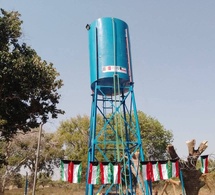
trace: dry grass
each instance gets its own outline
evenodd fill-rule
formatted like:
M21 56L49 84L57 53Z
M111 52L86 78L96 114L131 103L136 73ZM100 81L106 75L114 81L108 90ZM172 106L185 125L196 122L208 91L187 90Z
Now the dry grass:
M65 185L59 186L52 186L48 187L38 188L35 193L37 195L84 195L85 193L85 185L69 184ZM4 195L23 195L24 193L24 189L15 189L11 190L6 190ZM32 194L32 190L28 190L28 193L29 195Z
M50 187L46 187L37 189L36 194L37 195L84 195L85 193L85 184L77 185L79 184L68 184L67 182L67 184ZM200 190L199 195L215 195L215 174L208 174L207 177L207 181L208 185L206 185ZM12 189L14 190L9 190L5 191L5 195L23 195L24 193L24 189ZM157 190L159 195L160 195L165 183L163 182L159 182L158 184L154 184L154 189ZM172 186L170 183L167 188L168 195L174 195L174 191ZM182 189L181 185L177 186L176 187L176 193L177 195L181 195L182 193ZM29 189L28 193L29 195L33 193Z
M69 188L53 187L47 187L45 188L37 189L36 191L36 195L83 195L85 194L85 190L84 189L72 188L67 189ZM5 195L23 195L24 193L24 189L15 189L13 190L9 190L5 191ZM30 189L28 192L29 195L33 193L32 192Z

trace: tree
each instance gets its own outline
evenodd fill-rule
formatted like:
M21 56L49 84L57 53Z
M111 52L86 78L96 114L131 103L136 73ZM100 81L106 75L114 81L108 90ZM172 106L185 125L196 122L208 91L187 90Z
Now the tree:
M186 191L186 194L191 195L198 195L200 188L204 186L205 184L205 182L199 179L201 178L202 173L200 169L196 170L197 161L199 157L206 149L208 145L207 146L207 141L203 141L196 150L195 147L196 142L193 138L193 140L187 142L187 143L189 154L187 158L187 161L181 161L179 157L175 150L173 145L169 145L168 144L167 149L172 159L177 160L178 158L179 162L179 166L182 173L182 177L184 178L179 177L181 181L183 179L185 191Z
M7 161L7 165L4 166L1 170L2 174L1 177L2 185L1 187L3 192L6 183L15 177L20 171L21 167L26 168L30 173L29 181L30 187L33 182L33 178L35 170L35 155L37 148L38 129L35 129L30 132L24 134L19 132L14 138L7 142L2 142L0 145L6 156ZM54 172L54 168L60 164L60 160L63 156L62 146L56 137L54 133L43 133L41 140L40 155L38 166L38 172L48 177L52 176Z
M88 140L89 131L90 123L90 117L85 115L83 116L78 115L78 116L65 121L61 122L60 126L57 131L57 136L62 144L65 146L65 158L72 160L79 160L83 162L83 167L86 167L87 162L88 144L87 146ZM159 121L153 118L148 116L139 110L138 114L140 129L143 142L143 147L146 152L146 158L150 158L157 159L162 158L163 159L166 155L166 145L172 142L172 133L164 128L159 122ZM97 115L98 119L97 120L97 128L100 129L103 127L103 123L102 116ZM148 149L151 152L147 152Z
M0 126L1 138L9 139L18 131L28 132L32 128L38 127L41 122L46 123L49 118L57 118L58 114L64 114L62 110L57 108L57 104L59 103L60 96L57 91L63 86L62 80L57 78L59 74L54 67L52 63L48 63L40 58L37 54L35 50L30 47L25 43L21 43L21 35L22 37L21 26L22 22L20 19L20 14L14 11L10 12L1 9L0 14L0 92Z
M83 161L83 167L86 167L87 162L88 144L88 133L90 124L90 120L88 116L84 115L85 116L78 115L78 116L62 122L61 123L56 133L58 138L61 143L65 147L65 151L64 158L70 159L73 160L78 160Z
M146 160L166 160L167 158L166 146L173 141L173 135L171 131L165 129L160 122L156 119L147 115L141 111L138 111L139 124L141 132L142 142Z

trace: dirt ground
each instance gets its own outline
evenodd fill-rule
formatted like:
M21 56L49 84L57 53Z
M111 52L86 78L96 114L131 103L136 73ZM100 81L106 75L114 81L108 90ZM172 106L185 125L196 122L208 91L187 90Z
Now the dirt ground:
M46 188L40 189L36 191L36 195L85 195L85 190L83 189L77 190L79 189L72 190L74 189L65 189L54 187L49 187L51 188ZM9 190L5 192L5 195L23 195L24 193L24 189L15 189L13 190ZM210 191L207 187L203 187L200 191L199 195L215 195L215 188L214 188ZM174 195L174 191L172 187L173 186L168 186L167 191L168 195ZM176 195L181 195L182 193L182 189L179 187L177 187L176 190ZM160 195L162 190L163 189L159 189L158 191L158 195ZM29 191L28 194L32 194L32 191ZM165 192L164 195L166 194Z
M70 185L66 185L63 187L46 187L37 189L36 194L37 195L85 195L85 185L69 184ZM215 195L215 180L214 176L212 177L208 177L206 181L207 181L207 183L204 187L200 189L199 195ZM164 195L181 195L183 194L181 185L173 187L173 185L172 184L168 184L166 190L167 193L162 194ZM156 190L158 193L158 195L161 195L162 190L164 189L165 183L166 182L160 182L157 184L153 184L153 192L154 190L153 195L155 195L154 191L155 192ZM5 195L23 195L24 193L24 189L14 189L12 190L6 190L4 194ZM27 194L29 195L33 193L29 190ZM175 191L174 189L175 187Z

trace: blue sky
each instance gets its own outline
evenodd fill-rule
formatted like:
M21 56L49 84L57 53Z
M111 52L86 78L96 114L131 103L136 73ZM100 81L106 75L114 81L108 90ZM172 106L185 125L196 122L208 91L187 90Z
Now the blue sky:
M195 138L198 145L202 140L208 140L209 146L204 154L215 153L215 92L214 88L215 82L215 0L161 0L81 0L66 0L62 1L52 0L38 0L34 1L22 0L0 0L0 4L3 9L12 11L19 11L24 22L22 26L23 32L22 41L33 47L43 59L54 64L64 82L64 86L60 91L62 97L59 107L65 110L66 114L57 120L50 120L46 126L47 130L56 130L60 121L79 115L90 114L91 100L88 43L88 36L85 26L100 17L115 17L123 20L129 25L134 80L136 103L138 109L159 120L165 128L172 131L174 135L174 144L181 158L188 155L185 141Z

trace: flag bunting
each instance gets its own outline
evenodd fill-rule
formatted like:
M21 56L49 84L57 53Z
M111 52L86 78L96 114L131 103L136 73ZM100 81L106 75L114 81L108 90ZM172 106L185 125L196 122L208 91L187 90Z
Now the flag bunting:
M88 183L91 184L119 184L121 181L121 172L120 163L114 162L90 162L90 167L88 177Z
M164 180L176 177L179 177L179 160L154 161L144 161L140 162L140 166L142 175L144 180L155 181ZM119 162L90 162L88 177L88 184L121 184L121 167ZM61 160L60 171L61 169L61 180L66 181L72 183L81 183L82 165L81 161ZM209 155L200 156L201 164L201 173L208 173Z
M73 161L65 160L61 160L61 179L62 181L66 181L72 183L80 183L81 181L82 165L81 161Z
M174 177L178 177L179 175L179 165L178 160L176 161L145 161L141 162L141 166L143 178L145 180L155 181L168 179Z

